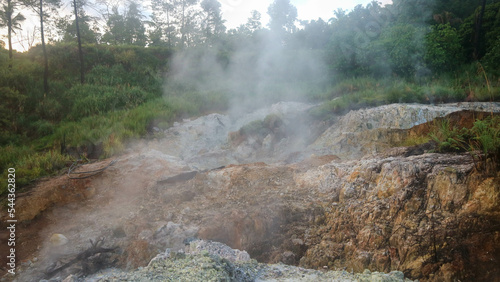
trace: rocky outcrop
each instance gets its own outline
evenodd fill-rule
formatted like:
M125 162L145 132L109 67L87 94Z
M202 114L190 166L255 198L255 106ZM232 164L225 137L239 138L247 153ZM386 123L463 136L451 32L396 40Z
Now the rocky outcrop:
M314 143L307 147L307 151L319 155L332 154L348 160L358 159L368 154L379 153L384 151L402 142L409 135L407 130L432 121L437 118L442 118L452 113L463 111L490 113L500 113L500 103L454 103L456 104L432 105L410 104L392 104L369 109L364 109L350 112L342 117L313 142Z
M468 104L460 106L393 105L349 113L312 142L310 135L300 139L293 139L305 132L316 134L325 124L302 128L310 122L293 122L311 106L299 104L274 106L254 116L233 120L227 116L215 114L179 124L164 132L166 139L143 141L142 147L134 147L103 173L89 179L71 181L62 176L42 182L29 193L19 195L16 205L20 207L18 215L24 226L17 239L20 245L36 251L37 261L25 267L18 281L40 280L52 265L64 265L88 247L89 239L105 238L106 248L119 250L111 255L105 265L131 270L146 266L155 255L168 249L175 253L197 238L217 241L242 251L261 262L282 263L315 269L344 270L360 273L368 269L381 272L402 271L406 277L423 281L492 280L500 276L500 270L497 265L500 258L500 175L484 175L476 170L469 154L430 154L426 148L397 148L375 154L405 136L427 132L426 122L450 112L456 113L457 120L463 120L457 111L464 108L491 106L493 112L499 106L494 104ZM191 263L200 263L222 271L218 275L233 275L237 263L228 264L223 260L200 252L182 257L163 257L156 268L153 264L134 274L119 272L126 277L146 277L148 272L164 275L162 267L175 267L175 272ZM265 266L252 261L252 269L275 269L260 278L280 279L272 273L285 273L289 270L300 275L330 279L318 272L283 266ZM228 139L229 132L237 132L256 117L264 122L264 134L251 135L244 131L244 138L231 145ZM55 247L48 242L52 234L62 234L69 243ZM82 276L89 265L75 265L61 277L71 274ZM100 169L111 161L105 161L81 167L82 171ZM33 258L21 253L22 260ZM241 253L227 251L238 258ZM349 153L360 158L351 160Z
M314 268L327 267L331 269L346 267L358 272L366 268L379 271L400 270L413 279L429 281L442 281L467 280L492 281L500 276L497 264L500 259L500 175L484 177L474 171L471 157L467 155L424 154L419 156L403 157L373 158L343 163L332 163L307 172L298 178L300 184L310 188L317 187L328 194L331 202L326 207L325 223L311 229L305 239L308 250L300 262L302 266Z
M384 273L366 271L362 273L349 273L345 271L318 271L280 264L268 265L250 259L247 253L232 249L221 243L199 240L195 240L181 252L171 252L170 250L157 256L145 267L132 272L126 272L114 269L105 271L87 278L91 281L242 281L320 281L379 281L383 282L400 281L406 281L403 273L395 271L388 274ZM78 281L75 277L69 276L66 281Z

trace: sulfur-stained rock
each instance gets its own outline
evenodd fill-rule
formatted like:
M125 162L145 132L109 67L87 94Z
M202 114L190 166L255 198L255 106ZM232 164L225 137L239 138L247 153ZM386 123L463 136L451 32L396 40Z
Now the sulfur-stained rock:
M371 272L351 274L345 279L401 281L402 275L423 281L491 281L500 276L498 264L500 260L500 175L488 175L477 171L469 154L448 154L428 153L428 147L398 148L376 154L412 131L410 127L468 106L392 105L354 112L342 118L310 146L306 148L313 140L294 141L289 138L312 131L281 131L283 125L288 130L294 119L289 110L300 115L309 106L281 104L274 108L282 121L268 120L273 130L261 138L245 139L238 145L229 145L227 133L255 120L264 120L269 110L232 121L229 116L214 114L178 124L165 132L166 140L143 141L144 148L130 150L112 167L95 178L72 182L63 175L41 183L29 193L19 195L19 222L25 225L16 240L34 252L41 245L40 258L19 281L35 281L42 279L48 265L71 261L75 253L88 248L89 239L106 238L106 245L118 247L119 267L128 268L145 267L137 272L121 274L135 281L154 281L179 278L188 271L193 279L227 278L241 269L248 270L243 278L278 279L307 277L306 281L319 281L337 278L321 271L339 269ZM281 265L259 265L253 260L250 268L239 268L227 259L208 255L202 250L196 254L185 254L180 251L199 238L223 243L262 262L275 263L284 262L320 271ZM33 240L31 235L61 233L71 238L71 244L64 244L61 257L44 257L45 242ZM150 258L167 248L177 255L147 265ZM107 164L107 160L83 167L89 170ZM232 257L239 253L222 248ZM258 277L259 267L268 269ZM340 278L349 273L340 270Z

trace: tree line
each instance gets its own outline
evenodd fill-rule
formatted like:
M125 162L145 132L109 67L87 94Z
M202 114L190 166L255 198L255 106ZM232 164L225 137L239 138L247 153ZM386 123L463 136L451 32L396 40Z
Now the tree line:
M306 21L298 21L296 8L287 0L275 0L268 8L270 23L265 27L261 22L261 15L257 10L252 12L246 23L228 31L222 15L220 2L216 0L153 0L147 8L136 2L72 0L66 4L61 0L2 0L0 15L0 24L7 29L7 37L10 61L12 58L12 38L14 33L22 30L25 17L20 11L24 8L29 8L39 16L39 33L42 49L46 48L46 29L51 30L50 42L78 42L79 46L87 44L158 46L180 49L203 45L209 46L256 35L265 31L271 31L289 45L329 51L332 67L340 71L354 74L365 73L385 61L391 62L382 73L395 70L397 74L407 76L430 69L451 69L459 64L485 57L498 43L498 1L494 0L423 0L413 1L395 0L392 4L383 6L375 0L364 7L359 5L349 12L342 10L333 11L331 18ZM57 16L58 8L72 6L74 15ZM84 82L84 69L82 65L80 81ZM82 52L80 47L80 61L83 66ZM371 72L381 73L379 69Z

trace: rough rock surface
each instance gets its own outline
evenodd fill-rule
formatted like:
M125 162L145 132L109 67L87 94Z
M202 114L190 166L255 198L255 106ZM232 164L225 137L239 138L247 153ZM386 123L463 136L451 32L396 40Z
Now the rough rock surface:
M299 264L306 267L316 268L323 267L334 268L345 266L359 272L366 268L379 271L398 269L410 278L436 281L473 280L492 281L500 276L497 264L500 260L500 174L485 178L473 172L474 165L469 155L425 154L411 157L379 157L341 163L331 163L309 171L297 178L298 184L311 189L315 186L328 195L330 202L326 208L326 217L324 223L307 231L304 242L309 248Z
M345 271L323 271L313 270L279 264L270 265L259 263L249 258L248 254L232 249L220 243L198 240L193 242L187 247L185 252L166 252L153 258L146 267L132 272L126 272L115 269L110 269L86 278L87 281L216 281L317 281L406 281L403 273L396 271L387 274L366 270L362 273L349 273ZM239 254L236 258L232 256L235 253Z
M18 196L18 219L23 225L18 235L20 263L18 281L34 281L46 278L44 272L70 263L89 247L89 239L105 238L104 247L118 247L115 252L78 261L56 274L60 277L83 277L97 271L99 265L131 270L146 266L151 259L166 249L177 252L197 238L217 241L247 253L259 262L282 263L310 268L362 272L366 269L385 272L400 270L408 277L425 281L492 280L500 276L498 265L500 258L500 175L485 176L475 172L471 157L467 155L428 154L423 151L409 153L409 148L399 148L371 156L386 145L390 131L401 130L456 110L482 107L487 110L498 112L499 104L479 104L455 106L402 105L398 104L348 114L311 144L311 137L295 140L302 130L293 131L294 120L311 106L300 104L280 104L255 115L264 120L271 112L282 120L265 136L248 136L235 146L230 144L228 135L256 118L246 116L233 125L226 116L215 114L179 124L165 132L165 139L144 142L143 147L134 147L101 175L81 181L68 180L66 175L43 181L29 193ZM235 270L231 257L246 257L243 252L225 250L232 255L223 259L198 253L163 260L160 264L179 266L199 261L200 265L213 265L220 275L230 275L221 264ZM337 151L341 157L331 155L338 149L328 140L337 138L342 145L348 136L356 136L361 145L351 144L353 155L366 154L364 158L353 160L343 154L349 151L349 146ZM258 268L278 269L276 273L297 273L298 277L321 274L281 265L264 266L259 264ZM54 234L62 234L69 243L59 246L51 245L49 239ZM81 170L93 170L107 165L111 160L83 166ZM269 272L258 279L279 280L294 279L292 275L282 279ZM134 273L145 275L153 269L147 267ZM325 125L318 125L307 128L311 134ZM390 114L402 117L390 120ZM183 268L174 268L180 274Z
M312 144L306 150L319 155L329 154L336 155L343 159L357 159L369 154L381 152L401 142L407 136L407 132L399 129L408 129L431 121L439 117L443 117L451 113L465 110L483 112L500 112L500 103L456 103L431 106L432 105L409 104L392 104L369 109L364 109L350 112L343 117L329 128Z

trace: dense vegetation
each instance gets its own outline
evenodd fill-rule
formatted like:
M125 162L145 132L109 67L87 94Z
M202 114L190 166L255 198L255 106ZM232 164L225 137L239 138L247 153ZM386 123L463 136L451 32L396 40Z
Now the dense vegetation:
M257 11L252 12L247 22L236 29L226 30L218 0L153 1L149 8L130 1L124 6L102 1L94 3L106 8L99 19L88 14L93 8L89 2L73 1L74 15L66 17L39 15L45 26L49 43L42 42L22 54L11 49L11 41L15 31L22 32L24 18L19 12L23 6L56 10L60 1L27 1L3 0L0 13L0 25L6 29L6 41L0 49L0 170L6 173L8 167L16 167L18 185L23 186L35 179L58 171L87 150L90 144L102 148L101 158L121 152L128 141L153 134L152 127L166 128L177 119L217 110L224 110L234 103L234 96L242 103L265 97L265 102L289 99L327 102L314 113L319 118L349 109L396 102L500 101L500 1L452 0L393 1L392 5L382 6L376 2L347 11L336 10L329 20L298 21L296 8L287 0L274 0L268 11L272 21L264 28ZM186 64L184 77L175 71L175 58ZM264 68L260 64L264 53L271 58L279 57L280 61L264 60ZM150 18L145 17L142 9L153 11ZM235 70L240 63L246 67ZM3 183L0 195L6 191Z

